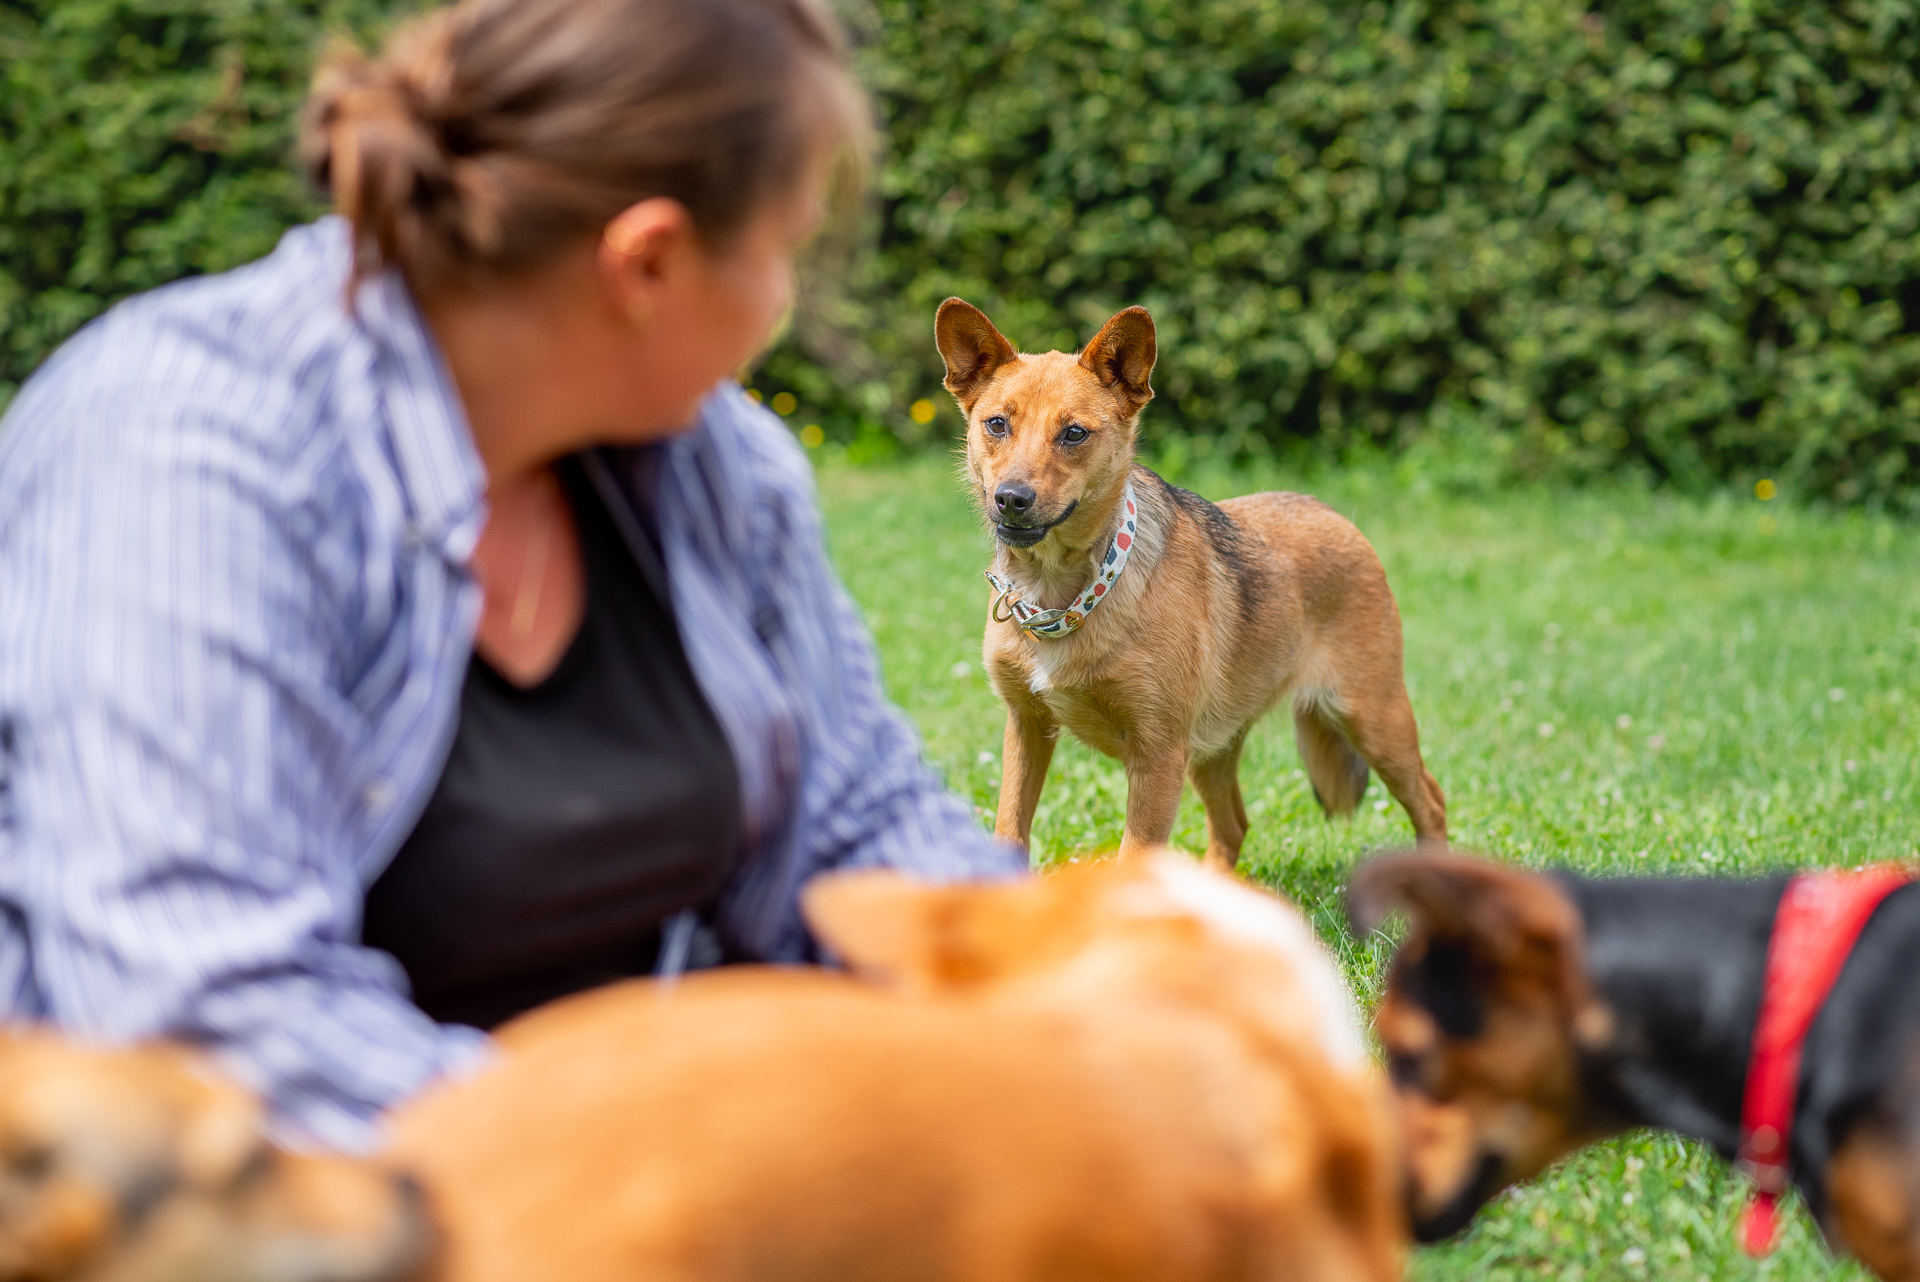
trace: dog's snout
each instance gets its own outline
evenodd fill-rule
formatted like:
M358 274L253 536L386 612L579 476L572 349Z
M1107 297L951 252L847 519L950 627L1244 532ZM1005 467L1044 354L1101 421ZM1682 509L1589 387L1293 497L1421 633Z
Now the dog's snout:
M1036 493L1030 485L1019 481L1008 481L1000 485L995 492L995 503L1000 512L1013 516L1025 516L1032 507Z

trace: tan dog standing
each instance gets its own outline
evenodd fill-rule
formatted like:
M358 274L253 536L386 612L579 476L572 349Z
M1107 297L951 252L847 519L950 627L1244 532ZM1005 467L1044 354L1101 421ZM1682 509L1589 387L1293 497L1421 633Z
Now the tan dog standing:
M973 492L998 540L993 572L999 579L985 636L985 669L1008 709L996 835L1025 846L1060 727L1124 764L1129 788L1122 854L1166 842L1189 775L1206 810L1209 864L1230 869L1237 861L1248 825L1238 781L1238 759L1249 728L1284 698L1292 702L1298 746L1318 801L1330 815L1350 813L1374 768L1407 812L1422 843L1446 842L1445 797L1424 766L1403 675L1400 617L1378 558L1355 526L1312 498L1292 493L1260 493L1213 504L1169 484L1133 460L1137 418L1153 394L1149 379L1157 355L1153 323L1145 309L1132 307L1113 316L1081 353L1019 354L979 309L952 297L937 312L936 333L950 389L968 420L967 469Z
M686 976L673 987L634 981L560 1001L505 1026L498 1066L430 1094L398 1116L396 1154L420 1174L447 1239L445 1282L896 1282L1278 1282L1385 1282L1399 1275L1405 1232L1386 1097L1337 970L1300 914L1281 901L1176 856L1072 865L1044 878L935 888L874 871L824 878L810 886L805 907L814 929L858 974L747 966Z

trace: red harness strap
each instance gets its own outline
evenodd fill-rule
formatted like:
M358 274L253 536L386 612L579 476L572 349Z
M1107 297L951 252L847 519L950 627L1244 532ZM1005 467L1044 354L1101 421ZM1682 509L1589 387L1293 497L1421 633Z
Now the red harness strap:
M1773 1248L1777 1201L1790 1183L1789 1153L1804 1041L1811 1024L1829 994L1870 915L1888 894L1915 879L1915 870L1885 864L1854 872L1817 872L1793 877L1778 907L1768 949L1759 1016L1752 1044L1743 1102L1739 1167L1757 1187L1742 1223L1742 1244L1749 1255L1763 1256Z

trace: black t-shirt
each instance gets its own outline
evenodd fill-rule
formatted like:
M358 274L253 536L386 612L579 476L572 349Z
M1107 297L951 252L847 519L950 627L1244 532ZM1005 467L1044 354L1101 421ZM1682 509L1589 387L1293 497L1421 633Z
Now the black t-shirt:
M435 1019L488 1028L543 1001L653 969L665 918L711 901L731 871L741 834L739 779L724 733L695 680L677 632L657 548L636 520L623 532L578 459L568 459L558 469L578 529L586 579L586 604L581 628L553 673L533 688L517 688L476 654L465 677L456 738L440 780L416 827L367 896L362 941L395 955L411 978L414 1000Z

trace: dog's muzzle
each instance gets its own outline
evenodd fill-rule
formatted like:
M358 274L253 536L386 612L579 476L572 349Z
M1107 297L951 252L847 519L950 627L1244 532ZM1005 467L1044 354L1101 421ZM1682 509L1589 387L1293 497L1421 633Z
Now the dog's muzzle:
M1493 1198L1503 1186L1501 1157L1493 1153L1483 1153L1472 1174L1445 1206L1423 1217L1415 1210L1411 1216L1413 1236L1420 1244L1433 1244L1454 1236L1467 1228L1480 1208Z
M1020 524L996 517L993 521L996 537L1002 542L1015 547L1025 548L1033 546L1045 538L1050 531L1071 517L1077 507L1077 498L1052 521L1039 524Z

